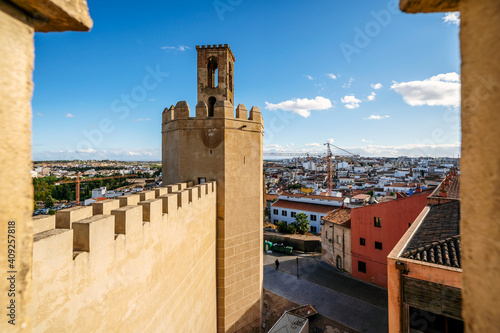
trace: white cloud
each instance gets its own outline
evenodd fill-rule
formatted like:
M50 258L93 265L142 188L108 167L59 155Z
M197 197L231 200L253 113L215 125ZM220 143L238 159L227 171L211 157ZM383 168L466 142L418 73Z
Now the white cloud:
M345 88L350 88L351 85L354 80L352 77L351 77L348 82L344 83L342 87Z
M371 87L376 90L380 89L384 86L380 83L375 83L377 84L371 84Z
M359 107L359 103L363 102L355 97L354 95L348 95L342 98L341 97L341 102L344 103L346 108L349 109L354 109Z
M184 45L183 45L179 45L178 47L172 46L164 46L160 48L166 50L179 51L183 52L192 48L189 47Z
M459 155L461 146L459 142L448 144L425 144L419 143L399 145L390 146L374 145L368 145L364 147L344 147L349 151L363 156L384 157L389 157L408 156L412 157L431 156L446 156L450 157Z
M367 97L368 101L372 101L376 100L376 94L377 93L373 92Z
M331 73L327 74L326 75L333 80L337 79L337 76L335 74Z
M291 112L299 115L306 118L310 116L312 110L326 110L332 107L332 103L329 99L319 96L314 99L306 99L308 98L300 99L294 99L281 102L277 104L266 102L266 109L271 110L282 110Z
M306 75L306 78L310 80L314 80L314 78L312 76L308 75Z
M154 98L150 98L149 101L156 101L156 99Z
M389 115L382 116L378 115L371 115L367 118L364 119L371 120L379 120L387 118L391 118L390 117Z
M370 141L365 139L361 139L362 142L368 143L372 143L374 141Z
M140 118L133 121L138 122L145 121L149 121L152 119L148 118Z
M319 143L309 143L311 144L306 144L303 146L308 147L320 148L323 146Z
M40 117L44 116L40 113L38 112L35 114L38 115Z
M94 153L97 151L91 148L87 148L89 149L84 149L77 152L80 153Z
M452 24L459 25L460 23L460 13L458 12L447 12L442 18L443 22L449 25Z
M331 138L327 140L328 143L333 144L334 142L334 138Z
M70 118L76 117L72 114L70 113L69 113L68 113L64 116Z
M267 144L265 145L266 149L280 150L284 148L282 145L276 144Z
M451 73L439 74L423 81L397 82L393 82L391 89L403 96L403 100L408 104L412 106L419 106L423 105L436 106L451 106L458 107L460 104L460 76L454 72Z

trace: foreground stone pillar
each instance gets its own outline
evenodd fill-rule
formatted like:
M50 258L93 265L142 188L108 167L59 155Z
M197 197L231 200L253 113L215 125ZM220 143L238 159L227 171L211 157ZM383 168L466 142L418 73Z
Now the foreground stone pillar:
M0 332L31 331L30 295L33 227L32 223L33 197L32 179L29 173L32 167L31 144L31 100L33 88L32 77L34 62L34 31L42 31L89 30L92 24L85 0L67 2L62 0L24 1L20 0L2 1L0 3L0 185L0 264L0 299L1 309ZM16 248L11 247L10 258L8 251L8 241ZM12 310L6 309L10 304L14 304ZM13 313L12 318L7 317L6 313ZM8 320L14 320L15 325L9 324Z
M461 189L461 223L463 282L463 315L466 332L496 332L500 326L500 309L496 304L500 296L500 287L498 273L500 269L500 223L498 219L500 212L500 115L500 39L498 35L500 28L500 0L400 0L400 8L407 13L454 11L460 11L461 19L460 27L462 92L461 124L462 128Z
M500 39L498 34L500 30L500 2L496 0L461 0L459 4L461 15L461 30L460 35L462 63L462 131L461 190L461 230L463 251L464 293L463 315L467 332L495 332L500 326L500 309L497 304L500 294L499 274L500 268L500 189Z

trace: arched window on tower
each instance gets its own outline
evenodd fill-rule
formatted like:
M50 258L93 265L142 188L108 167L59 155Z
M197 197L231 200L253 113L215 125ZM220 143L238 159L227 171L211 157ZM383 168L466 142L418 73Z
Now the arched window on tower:
M208 115L209 117L213 117L214 115L214 107L216 102L216 98L212 96L213 97L209 97L208 102Z
M207 83L209 88L214 88L218 86L218 66L217 59L212 57L208 60L207 70L208 78Z

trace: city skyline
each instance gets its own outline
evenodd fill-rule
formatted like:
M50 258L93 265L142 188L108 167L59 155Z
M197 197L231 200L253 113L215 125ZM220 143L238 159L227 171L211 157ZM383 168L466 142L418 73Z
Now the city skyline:
M458 48L458 17L455 13L405 16L397 11L397 1L369 4L358 1L347 3L322 1L312 5L300 2L232 2L222 1L148 5L126 2L119 8L89 0L89 8L96 24L90 33L35 34L35 43L37 55L34 74L35 87L33 99L33 160L71 159L161 160L161 111L183 99L189 103L193 116L196 103L196 46L218 43L229 44L235 55L235 104L255 105L260 107L265 123L264 152L283 151L323 151L327 141L363 156L457 156L460 152L460 82Z

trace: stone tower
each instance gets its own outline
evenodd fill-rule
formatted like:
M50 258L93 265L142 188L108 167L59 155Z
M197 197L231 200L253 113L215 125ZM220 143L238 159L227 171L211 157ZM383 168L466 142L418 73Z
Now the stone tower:
M197 46L198 56L198 100L195 117L190 117L190 108L184 100L163 111L162 132L162 163L164 184L192 181L197 184L213 180L217 182L217 244L216 255L217 275L217 332L247 332L254 327L260 330L263 271L262 267L263 237L262 231L263 205L262 175L263 171L263 119L258 107L252 107L248 115L245 106L239 104L235 114L233 104L233 67L234 57L228 45L215 45L211 46ZM218 85L214 86L213 79L216 72L214 68L218 69Z
M234 83L233 79L234 75L233 71L235 58L227 44L223 45L219 44L220 45L196 46L198 56L197 63L198 102L203 101L207 104L209 116L214 116L214 107L216 102L222 100L227 100L234 106Z

